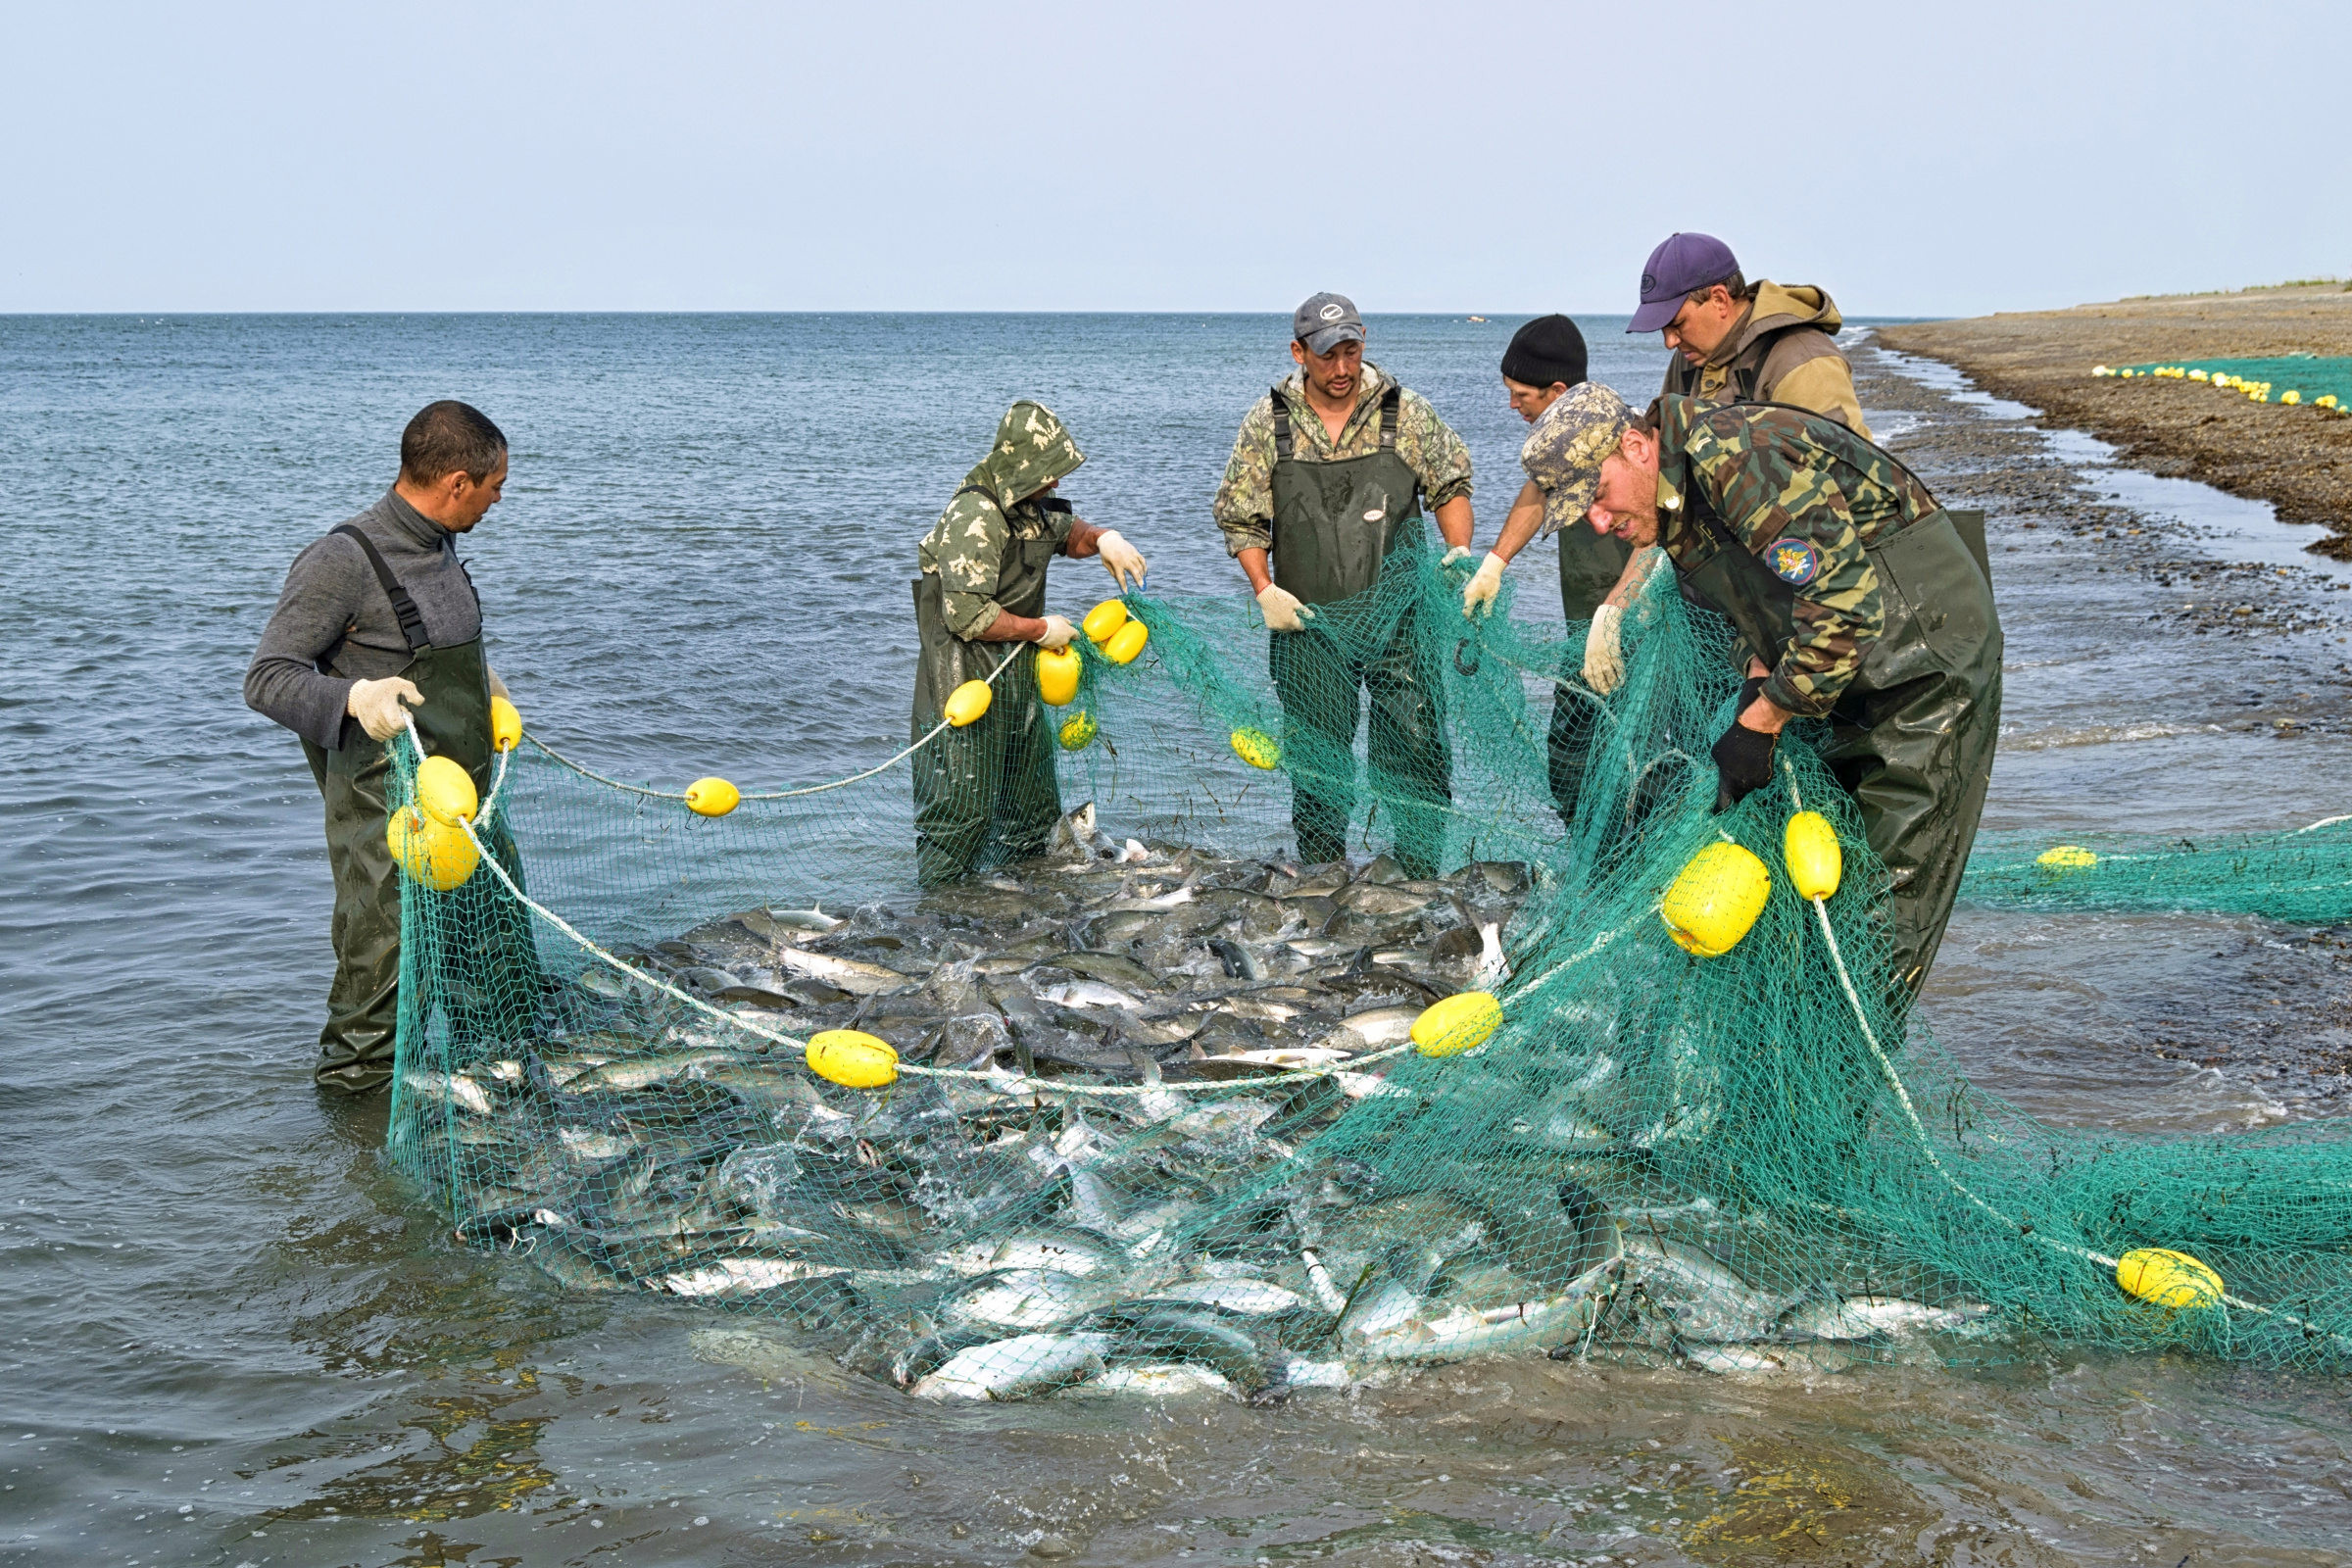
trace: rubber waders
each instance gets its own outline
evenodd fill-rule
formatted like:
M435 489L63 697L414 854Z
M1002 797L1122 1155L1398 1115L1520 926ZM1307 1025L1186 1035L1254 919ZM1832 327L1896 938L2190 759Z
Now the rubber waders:
M394 1071L401 1011L400 978L403 933L402 876L386 842L391 745L370 739L356 719L346 715L337 748L330 752L305 741L305 753L323 797L326 841L336 896L330 933L337 962L314 1080L322 1088L358 1095L384 1086ZM429 755L446 756L466 766L484 797L490 792L492 758L487 671L480 638L445 649L428 644L413 603L373 547L356 527L337 529L358 539L391 600L411 646L411 662L400 671L424 696L414 721ZM454 995L480 999L469 1007L454 1004L448 1021L456 1056L500 1015L528 1017L535 1009L541 979L527 915L491 876L478 874L456 894L451 929L481 933L464 953L449 954L464 984ZM502 821L484 833L485 845L520 882L520 864Z
M1354 801L1352 755L1360 717L1360 691L1369 693L1371 710L1367 749L1371 789L1391 807L1396 857L1411 877L1433 876L1442 858L1446 813L1413 804L1450 802L1450 758L1444 730L1441 674L1419 655L1410 597L1373 594L1392 553L1422 550L1426 537L1418 503L1419 478L1395 449L1399 388L1391 386L1381 404L1381 450L1356 458L1323 463L1296 457L1284 389L1273 392L1277 460L1272 472L1272 565L1274 581L1319 611L1300 632L1269 633L1269 669L1290 730L1315 734L1324 757L1347 758L1346 770L1291 766L1298 858L1309 864L1344 858Z
M1548 782L1563 826L1571 827L1591 746L1602 710L1596 698L1583 684L1582 644L1573 644L1564 656L1560 675L1573 689L1555 687L1547 742ZM1632 556L1632 547L1616 536L1600 534L1582 518L1556 531L1564 621L1588 621L1615 585Z
M1889 873L1888 975L1901 993L1916 995L1935 959L1979 825L1997 741L2003 641L1987 576L1947 512L1937 511L1886 534L1865 552L1878 574L1885 627L1830 716L1831 736L1823 755L1860 808L1867 840ZM1687 492L1684 527L1697 528L1705 541L1690 563L1676 562L1686 583L1730 618L1748 647L1775 663L1794 635L1793 591L1744 547L1694 488Z
M924 574L911 583L920 641L909 738L916 741L940 724L944 702L962 681L989 678L1006 658L1017 665L993 680L990 709L978 721L941 734L911 759L919 878L926 887L956 881L979 865L1025 858L1045 852L1060 808L1052 728L1037 693L1034 645L970 642L954 635L946 622L942 585L936 574ZM1004 549L994 598L1004 612L1036 619L1044 615L1048 564L1061 547L1053 539L1011 540Z

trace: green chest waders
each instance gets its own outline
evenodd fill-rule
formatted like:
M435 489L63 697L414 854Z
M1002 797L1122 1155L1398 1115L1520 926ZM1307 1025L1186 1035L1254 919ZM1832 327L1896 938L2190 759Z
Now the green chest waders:
M925 887L956 881L982 864L1015 860L1044 853L1060 810L1052 726L1037 691L1034 644L988 644L956 637L947 624L941 578L928 572L911 583L920 644L909 739L919 740L940 723L947 698L964 681L989 678L1004 659L1014 664L993 680L990 710L975 723L946 731L913 756L912 761L918 874ZM1004 548L994 598L1004 612L1031 618L1044 616L1048 566L1061 547L1053 539L1010 540ZM1067 511L1068 503L1052 498L1040 504L1048 510Z
M1272 473L1272 568L1274 581L1319 611L1301 632L1270 634L1269 668L1285 716L1298 856L1308 863L1342 859L1354 805L1354 747L1360 712L1359 688L1369 694L1371 710L1367 748L1370 790L1391 811L1396 858L1412 877L1434 876L1443 857L1446 815L1424 804L1450 802L1450 760L1445 730L1440 671L1419 650L1409 595L1378 592L1390 555L1424 546L1417 475L1395 448L1401 388L1391 386L1380 404L1380 450L1362 457L1327 462L1302 461L1295 455L1290 410L1279 386L1272 397L1277 458ZM1302 735L1319 743L1298 747Z
M1935 959L1979 824L1997 742L2003 640L1987 576L1964 532L1982 533L1982 516L1937 511L1881 538L1866 554L1879 578L1885 627L1831 714L1825 759L1858 805L1868 841L1889 873L1887 976L1901 993L1916 995ZM1686 583L1724 613L1768 665L1776 663L1795 635L1794 591L1743 545L1692 486L1673 559Z
M315 1077L319 1086L357 1094L379 1088L392 1076L402 1008L399 984L403 939L402 878L386 841L390 745L369 739L355 717L346 716L336 750L303 744L323 800L327 846L336 894L331 932L337 963ZM483 797L489 795L492 757L487 673L480 637L447 648L428 643L420 612L373 545L356 525L335 529L358 542L391 603L412 655L400 674L414 683L424 698L413 720L429 754L446 756L466 766ZM473 951L439 955L461 983L452 999L452 1038L479 1031L489 1015L535 1012L539 974L525 911L501 906L496 919L483 918L496 878L479 873L449 897L448 931L475 931ZM518 864L502 820L491 823L485 842L519 880Z
M1552 711L1547 737L1547 768L1550 791L1564 825L1572 829L1582 781L1602 711L1598 698L1583 685L1581 643L1571 643L1563 654L1560 678L1569 685L1553 687ZM1564 621L1590 621L1598 606L1615 586L1632 555L1632 546L1612 535L1600 534L1581 518L1556 532Z

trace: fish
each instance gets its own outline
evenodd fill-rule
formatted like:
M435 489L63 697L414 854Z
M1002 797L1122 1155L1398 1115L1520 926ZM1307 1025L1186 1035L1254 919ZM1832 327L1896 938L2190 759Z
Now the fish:
M1107 1366L1102 1373L1060 1390L1061 1396L1127 1396L1163 1399L1210 1396L1232 1396L1238 1392L1230 1381L1212 1367L1180 1363L1140 1363Z
M1103 1317L1119 1322L1105 1359L1148 1362L1177 1361L1209 1365L1246 1396L1256 1395L1274 1382L1264 1352L1250 1332L1204 1310L1141 1302L1137 1307L1123 1306Z
M1202 1305L1248 1317L1269 1317L1303 1310L1308 1304L1298 1294L1274 1283L1250 1279L1203 1279L1182 1281L1153 1288L1147 1299L1152 1302L1181 1302Z
M1010 1401L1045 1394L1102 1373L1112 1337L1105 1332L1062 1334L1035 1333L1019 1335L958 1350L934 1369L914 1380L908 1392L915 1397L936 1401L959 1398Z
M1612 1258L1594 1266L1562 1292L1540 1299L1484 1309L1461 1304L1439 1313L1417 1313L1378 1332L1361 1332L1354 1353L1369 1359L1454 1361L1531 1346L1546 1339L1556 1343L1577 1338L1595 1325L1601 1300L1618 1281L1624 1260Z
M744 1059L740 1052L717 1050L698 1050L609 1062L593 1068L567 1081L564 1086L569 1093L582 1094L620 1090L640 1090L693 1075L707 1067L739 1065Z
M494 1109L489 1094L478 1082L464 1074L453 1074L412 1069L402 1074L401 1085L407 1092L421 1099L454 1106L479 1116L490 1116Z
M957 1276L980 1276L1006 1270L1044 1270L1082 1276L1121 1267L1126 1261L1116 1243L1081 1230L1031 1230L997 1239L979 1239L936 1255L935 1262Z
M1737 1343L1770 1338L1787 1305L1758 1292L1742 1277L1702 1249L1645 1234L1624 1234L1622 1247L1629 1279L1640 1282L1648 1300L1669 1318L1677 1334L1689 1342Z
M1410 1038L1412 1027L1425 1008L1403 1005L1373 1008L1347 1016L1331 1034L1335 1045L1343 1049L1369 1050L1401 1043Z
M1004 1270L984 1276L941 1304L938 1316L943 1324L1001 1330L1028 1331L1058 1327L1106 1306L1117 1298L1117 1283L1050 1269L1028 1268Z
M1040 1000L1052 1002L1058 1005L1086 1008L1109 1007L1140 1011L1145 1004L1141 1000L1101 981L1073 979L1066 982L1041 987L1037 993Z
M650 1286L678 1296L705 1298L749 1296L801 1281L844 1275L851 1272L845 1267L785 1258L754 1256L725 1258L699 1268L645 1282Z
M776 958L780 966L858 996L870 996L899 990L914 983L914 977L872 963L789 947L777 950Z
M1956 1331L1988 1314L1990 1307L1973 1303L1953 1308L1937 1308L1913 1300L1866 1296L1805 1302L1790 1309L1780 1323L1781 1333L1790 1340L1848 1341Z

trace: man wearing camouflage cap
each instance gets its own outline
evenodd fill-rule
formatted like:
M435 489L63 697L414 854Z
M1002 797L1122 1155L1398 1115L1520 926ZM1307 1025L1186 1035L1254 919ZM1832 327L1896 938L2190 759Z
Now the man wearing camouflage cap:
M1396 858L1411 876L1433 875L1443 852L1445 814L1432 808L1450 801L1450 760L1444 729L1441 677L1418 647L1409 596L1374 594L1391 556L1425 548L1421 502L1429 502L1451 560L1466 555L1474 524L1468 448L1422 397L1401 387L1364 358L1365 326L1351 300L1319 292L1296 310L1291 354L1298 369L1249 409L1212 508L1228 549L1247 573L1270 636L1269 666L1285 718L1298 855L1308 863L1342 859L1354 804L1352 752L1363 691L1370 699L1368 760L1374 788L1393 804Z
M1594 395L1540 424L1523 457L1531 479L1545 492L1547 524L1580 519L1638 548L1659 545L1688 589L1731 619L1742 639L1746 677L1735 720L1711 748L1719 775L1719 810L1773 782L1777 736L1793 717L1827 721L1821 755L1858 805L1868 841L1891 876L1887 912L1892 981L1915 995L1940 943L1982 811L1997 738L2002 639L1985 566L1950 514L1901 463L1838 422L1789 409L1662 397L1638 418L1612 396Z
M1060 808L1051 727L1038 699L1034 647L1064 648L1076 633L1066 618L1044 612L1048 563L1055 556L1099 557L1121 588L1143 578L1146 561L1118 532L1080 521L1053 490L1085 459L1053 412L1024 400L1006 412L988 456L972 468L917 550L920 573L912 582L920 641L910 737L919 742L942 722L946 699L965 680L993 678L990 709L980 719L932 739L913 759L919 878L927 886L955 881L983 860L1019 859L1043 852Z

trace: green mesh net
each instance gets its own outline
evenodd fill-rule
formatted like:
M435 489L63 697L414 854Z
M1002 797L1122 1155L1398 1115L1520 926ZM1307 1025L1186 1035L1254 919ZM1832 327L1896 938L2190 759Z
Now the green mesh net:
M2230 395L2251 396L2262 402L2339 409L2352 405L2352 358L2298 355L2267 358L2201 360L2120 367L2118 372L2133 376L2202 382Z
M1052 824L1043 854L989 857L963 881L919 886L906 759L848 781L755 793L713 817L662 791L600 779L528 738L508 760L464 855L409 883L392 1146L472 1243L519 1254L579 1291L653 1291L772 1316L846 1365L928 1398L1221 1394L1259 1398L1496 1353L1770 1372L1913 1357L2003 1358L2047 1338L2333 1367L2352 1347L2352 1153L2329 1124L2155 1144L2043 1127L1970 1084L1885 982L1881 872L1802 722L1786 737L1780 783L1719 815L1707 748L1737 699L1728 633L1657 575L1626 619L1626 682L1604 701L1578 684L1584 627L1461 617L1458 571L1406 548L1368 594L1320 612L1307 657L1275 652L1243 600L1130 598L1149 643L1126 664L1089 650L1075 699L1042 709L1026 657L998 674L980 762L1012 755L1022 725L1050 727L1059 773L966 771L976 808ZM2052 872L2034 846L1994 846L1972 890L2007 900L2328 908L2343 840L2322 832L2283 850L2120 852ZM1661 918L1662 900L1731 903L1758 869L1770 882L1752 925L1717 957L1686 952ZM1817 811L1842 850L1842 880L1819 903L1798 897L1784 852L1789 820ZM2227 892L2230 878L2292 877L2257 902ZM1296 845L1336 833L1346 855L1302 864Z

